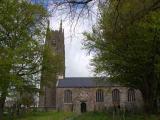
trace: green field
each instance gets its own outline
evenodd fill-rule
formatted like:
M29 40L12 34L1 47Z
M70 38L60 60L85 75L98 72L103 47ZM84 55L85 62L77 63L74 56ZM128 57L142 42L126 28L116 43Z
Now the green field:
M20 118L15 119L18 120L160 120L160 114L159 116L157 115L138 115L130 114L130 115L128 114L124 116L125 115L113 116L112 114L100 112L90 112L79 115L75 113L59 112L54 111L50 112L37 112L29 113L25 115ZM10 120L9 118L8 120Z

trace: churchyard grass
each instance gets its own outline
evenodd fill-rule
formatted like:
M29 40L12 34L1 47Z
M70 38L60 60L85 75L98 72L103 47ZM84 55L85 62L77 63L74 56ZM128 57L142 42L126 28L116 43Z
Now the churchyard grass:
M9 117L6 116L4 119L5 120L65 120L69 118L71 118L75 116L75 113L67 112L61 112L53 111L49 111L47 112L29 112L25 114L24 114L17 118Z
M125 116L121 115L115 116L114 115L110 113L98 112L88 112L83 114L79 114L67 112L62 112L50 111L48 112L34 112L28 113L24 115L20 118L14 119L15 120L160 120L160 115L152 115L136 114L126 114ZM11 120L9 119L4 119L7 120Z
M136 114L128 114L124 116L125 115L118 115L114 116L113 114L101 112L87 112L89 113L85 113L74 118L73 120L160 120L160 115L152 115Z
M61 112L51 111L49 112L41 112L31 113L27 115L27 114L23 117L17 120L64 120L73 116L75 114L67 112Z

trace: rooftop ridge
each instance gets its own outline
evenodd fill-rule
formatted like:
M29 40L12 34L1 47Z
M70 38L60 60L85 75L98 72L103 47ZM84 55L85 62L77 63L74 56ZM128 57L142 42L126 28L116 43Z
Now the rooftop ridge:
M57 88L58 87L76 87L74 88L79 87L95 87L106 86L104 87L109 86L113 86L114 84L112 82L108 81L107 80L100 77L67 77L63 79L59 79L58 82ZM97 81L99 80L102 80L102 82Z

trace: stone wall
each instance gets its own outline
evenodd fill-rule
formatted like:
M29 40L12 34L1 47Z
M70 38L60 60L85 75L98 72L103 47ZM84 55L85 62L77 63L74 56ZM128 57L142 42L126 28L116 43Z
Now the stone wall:
M39 102L39 107L54 108L56 107L56 90L55 86L50 86L52 87L47 87L43 89L43 93L41 95L40 93Z
M135 95L136 101L131 103L128 102L128 88L124 87L102 87L100 88L57 88L57 94L56 101L57 101L56 105L57 109L61 111L71 111L80 113L81 111L81 103L83 102L87 103L86 104L87 111L94 111L99 110L108 109L112 107L113 107L112 98L112 90L114 89L118 89L120 92L120 108L124 108L129 107L133 105L136 107L140 108L142 106L143 102L142 103L142 98L141 94L139 90L135 90ZM72 92L72 103L64 103L64 91L66 90L71 90ZM96 93L97 89L103 89L104 93L104 102L96 102Z

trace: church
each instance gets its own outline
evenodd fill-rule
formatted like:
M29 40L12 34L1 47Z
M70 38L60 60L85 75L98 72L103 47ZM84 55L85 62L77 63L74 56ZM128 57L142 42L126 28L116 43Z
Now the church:
M89 111L93 111L106 110L113 108L126 109L130 110L135 108L137 109L142 108L143 102L142 95L140 91L136 89L130 88L116 84L110 83L112 82L107 81L107 78L95 77L65 77L65 69L63 75L59 75L62 77L57 80L56 84L52 83L50 83L50 87L46 86L42 88L40 88L44 91L44 95L40 95L39 102L39 107L51 108L55 108L59 111L67 111L81 113ZM62 29L62 21L61 21L59 30L54 30L56 31L50 30L51 34L52 34L50 38L46 39L46 44L50 44L57 53L58 54L63 55L63 60L65 64L65 54L64 35L64 29Z
M101 110L101 111L110 109L114 107L119 108L131 110L132 109L140 109L142 104L142 96L140 91L132 88L129 88L122 86L110 83L104 78L84 77L71 77L69 78L60 79L57 81L56 90L56 106L57 110L62 111L69 111L73 112L82 113L88 111L97 111Z

